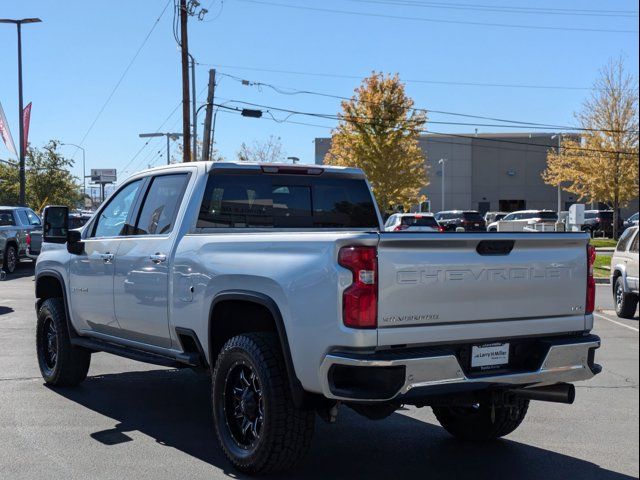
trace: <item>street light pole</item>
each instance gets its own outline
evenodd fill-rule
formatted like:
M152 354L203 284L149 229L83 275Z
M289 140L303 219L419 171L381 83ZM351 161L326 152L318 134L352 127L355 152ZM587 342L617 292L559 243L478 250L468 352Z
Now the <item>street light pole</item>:
M82 152L83 177L83 199L86 194L86 162L85 153L86 153L84 148L76 144L70 143L62 143L59 145L73 146L81 150Z
M159 137L166 136L166 149L167 165L171 164L170 163L170 140L172 139L174 140L178 138L183 135L180 133L173 133L168 132L164 133L147 133L139 134L139 138Z
M17 27L18 68L18 103L19 113L18 117L19 121L19 182L20 186L19 195L19 204L23 206L26 204L26 186L25 163L24 127L23 110L23 96L22 73L22 58L21 35L21 25L24 23L37 23L42 21L37 18L28 18L26 19L0 19L0 23L14 23Z
M448 159L442 158L441 158L438 163L442 166L441 174L441 210L445 210L445 164L447 160Z

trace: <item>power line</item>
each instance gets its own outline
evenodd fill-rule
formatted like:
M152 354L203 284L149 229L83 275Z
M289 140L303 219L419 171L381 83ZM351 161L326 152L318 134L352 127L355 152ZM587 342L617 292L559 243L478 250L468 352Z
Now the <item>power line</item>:
M594 129L561 125L547 124L535 122L516 120L512 120L488 116L477 115L443 111L416 107L409 107L409 110L427 113L436 113L444 115L472 118L508 123L513 123L518 125L504 125L472 123L451 122L439 121L430 121L430 123L439 124L495 127L516 128L520 128L524 126L528 128L541 129L553 128L578 131L600 132L607 133L630 133L613 130ZM271 84L260 82L246 80L229 74L220 73L220 75L226 76L240 82L244 85L261 87L262 86L270 88L278 93L288 95L307 94L349 101L351 98L343 96L307 90L288 89L289 91L283 90L289 87L281 87ZM373 105L382 105L381 103L368 101L360 99L362 102Z
M368 117L347 117L340 115L306 112L275 107L237 100L229 100L228 103L237 103L265 109L267 112L271 110L288 113L290 114L284 119L275 121L286 122L292 115L301 115L340 121L356 124L375 125L373 122L378 121L383 121L386 119L379 119ZM590 152L632 155L638 155L637 152L595 149L582 147L570 147L562 146L561 148L566 150ZM478 137L466 135L453 134L436 132L424 129L425 130L414 130L418 133L430 133L449 136L472 139L477 139ZM483 140L505 143L531 146L532 144L528 142L521 142L494 138L482 137ZM213 104L219 108L240 111L239 107L231 107L227 105ZM545 147L551 149L557 149L558 145L551 145L541 144L536 146Z
M547 85L525 84L499 83L475 82L442 81L438 80L416 79L403 79L403 83L446 85L478 87L517 88L528 89L557 90L580 90L587 91L594 89L590 87ZM353 75L339 74L320 72L309 72L251 67L232 65L198 63L199 66L213 67L227 69L231 69L253 71L281 74L307 76L323 78L329 78L352 79L361 80L364 75Z
M366 4L400 6L440 9L461 10L467 10L492 13L531 14L542 15L583 16L634 18L638 16L638 11L628 10L605 10L583 9L571 9L531 7L524 7L491 5L469 4L461 3L423 2L404 0L350 0L348 1Z
M151 28L145 37L121 75L105 101L87 130L78 144L82 146L85 140L91 131L111 100L133 64L158 24L172 0L168 0L161 12L153 24ZM74 150L74 156L78 149Z
M451 24L518 29L546 30L559 31L593 32L604 33L638 33L638 30L608 29L579 27L530 25L510 24L481 22L457 20L435 19L423 17L415 17L374 13L370 12L361 12L345 10L330 9L306 6L277 3L258 0L237 0L245 3L249 3L261 5L295 9L327 13L362 16L378 18L386 18L400 20L406 20L433 23Z

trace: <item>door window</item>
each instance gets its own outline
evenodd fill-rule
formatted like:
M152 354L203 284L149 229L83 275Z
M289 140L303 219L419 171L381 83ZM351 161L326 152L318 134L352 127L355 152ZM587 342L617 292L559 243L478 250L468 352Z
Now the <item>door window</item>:
M131 210L132 206L142 182L141 180L136 180L127 185L114 194L105 208L99 214L98 219L94 228L93 237L113 237L127 234L127 219Z
M179 206L181 201L188 177L188 173L155 176L145 198L143 206L138 218L135 231L136 235L158 235L170 233L173 227Z
M15 226L15 220L13 214L14 213L10 210L0 210L0 226Z
M29 221L27 217L26 212L23 210L17 210L17 212L16 212L19 218L22 225L27 226L29 225Z
M626 250L628 245L634 233L635 232L631 229L627 229L622 235L619 240L617 247L616 246L616 251L621 252L627 251Z
M639 242L640 234L636 234L632 244L630 248L630 252L634 253L638 253L639 251Z

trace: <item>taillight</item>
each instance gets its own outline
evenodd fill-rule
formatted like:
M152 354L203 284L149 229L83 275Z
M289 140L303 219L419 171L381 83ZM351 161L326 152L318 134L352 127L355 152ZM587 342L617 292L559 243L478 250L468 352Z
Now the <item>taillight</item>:
M31 239L30 234L27 233L26 235L25 242L26 240L26 245L29 246L31 245Z
M343 292L343 322L345 326L352 328L377 328L377 247L355 246L341 248L339 252L338 263L352 272L353 276L353 283Z
M585 313L589 314L593 312L595 308L595 300L596 288L595 281L593 273L594 265L596 257L596 248L592 245L587 245L587 264L588 268L587 275L587 282L585 306Z
M438 231L440 232L444 232L445 230L443 226L438 226Z

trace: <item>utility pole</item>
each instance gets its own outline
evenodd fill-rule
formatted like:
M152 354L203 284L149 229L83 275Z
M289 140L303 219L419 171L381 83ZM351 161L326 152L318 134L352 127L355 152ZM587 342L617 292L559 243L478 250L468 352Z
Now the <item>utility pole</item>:
M194 58L190 53L188 55L190 59L191 67L191 90L192 100L191 98L193 125L192 131L193 141L193 157L194 161L198 161L197 134L197 125L196 94L196 86L195 67L196 63Z
M215 69L209 69L208 95L207 93L205 120L203 132L203 140L202 159L209 162L211 155L212 144L211 139L212 120L213 104L215 92L215 77L216 73Z
M448 159L442 158L441 158L438 163L442 166L441 174L441 210L445 210L445 164L447 160Z
M180 0L179 6L181 35L180 37L181 51L182 73L183 117L183 162L191 162L190 115L189 108L190 104L188 54L188 34L187 29L188 17L188 13L186 4L186 0Z
M24 23L38 23L42 21L38 18L28 18L26 19L0 19L0 23L14 23L17 27L18 68L18 83L19 135L19 203L22 206L26 205L26 185L25 162L24 127L23 91L22 72L22 58L21 35L21 25Z
M170 140L175 140L179 138L183 134L177 133L172 133L166 132L168 133L147 133L139 134L139 137L142 138L157 137L166 136L166 151L167 165L171 164L170 163Z

